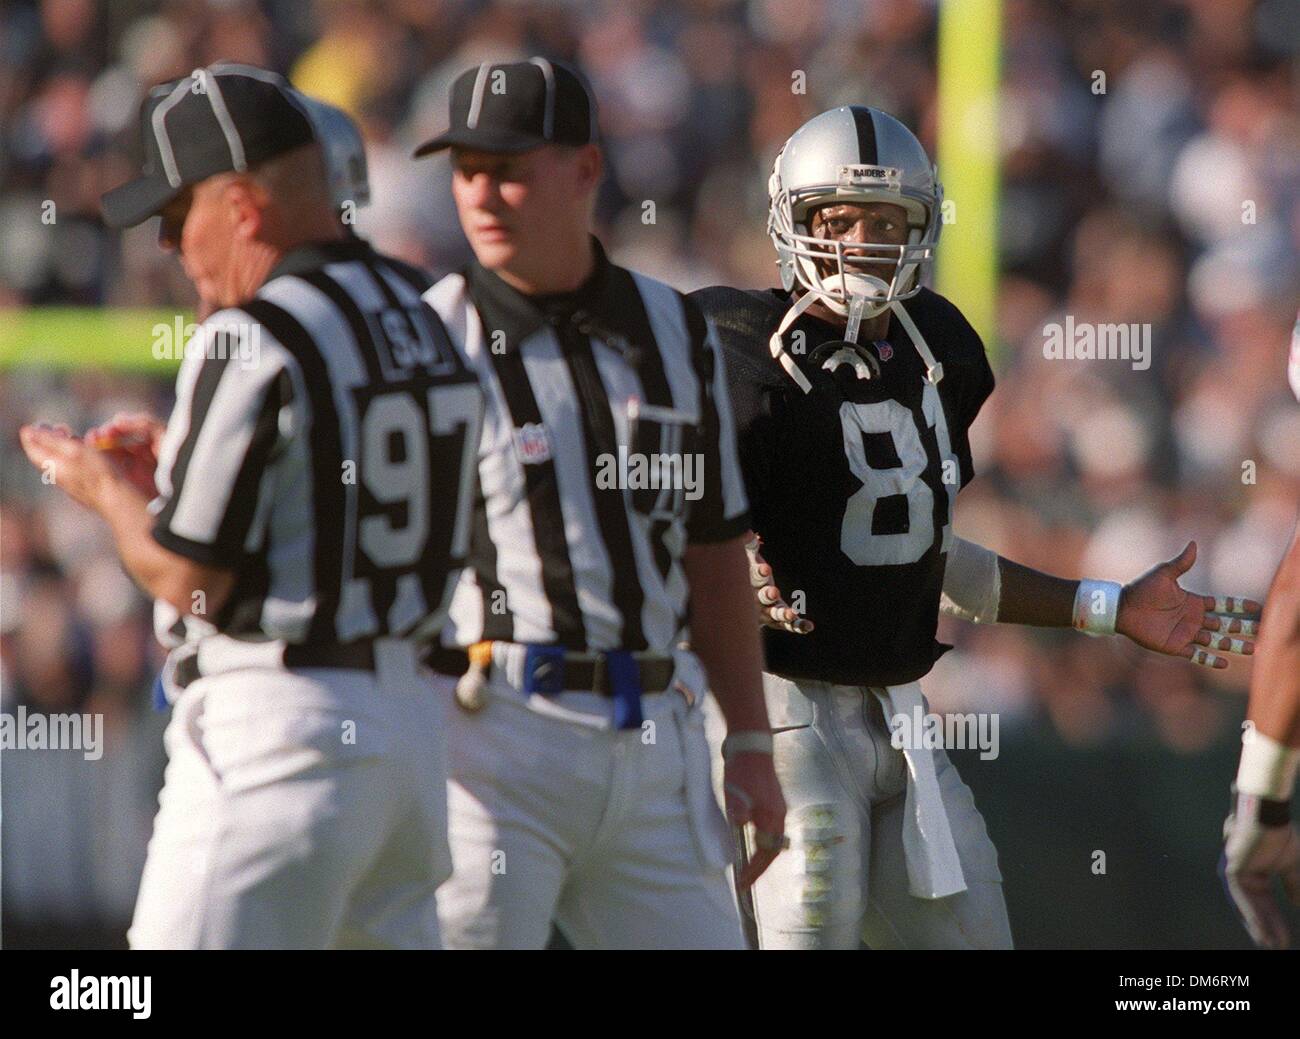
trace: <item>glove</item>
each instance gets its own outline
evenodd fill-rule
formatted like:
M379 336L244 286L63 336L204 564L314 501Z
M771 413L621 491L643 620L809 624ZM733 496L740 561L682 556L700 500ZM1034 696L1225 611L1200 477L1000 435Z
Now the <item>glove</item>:
M1274 889L1274 879L1279 878L1291 902L1300 906L1300 839L1289 819L1279 825L1268 825L1260 820L1260 806L1277 806L1280 802L1264 801L1256 796L1238 793L1234 810L1224 824L1225 845L1220 867L1228 894L1252 939L1257 945L1277 949L1289 948L1289 929Z

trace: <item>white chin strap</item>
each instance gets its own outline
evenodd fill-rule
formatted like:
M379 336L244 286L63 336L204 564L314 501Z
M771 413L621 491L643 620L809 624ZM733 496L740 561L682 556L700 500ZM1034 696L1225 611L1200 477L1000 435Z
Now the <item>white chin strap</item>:
M810 293L804 293L788 310L769 340L769 346L772 357L780 363L787 373L800 387L805 394L811 391L811 385L794 360L783 348L783 336L792 324L816 301L817 297Z
M901 302L896 301L890 304L890 308L903 326L914 346L920 355L926 367L926 378L932 384L937 385L943 377L943 367L934 357L921 333Z
M806 291L788 310L769 340L770 353L805 393L811 392L812 384L783 346L783 336L795 322L820 297ZM935 386L943 377L943 365L936 361L923 336L901 302L893 301L885 305L899 320L926 367L926 379ZM869 297L855 295L850 298L846 341L856 343L860 323L866 309L872 306ZM877 310L866 317L874 316L881 310Z

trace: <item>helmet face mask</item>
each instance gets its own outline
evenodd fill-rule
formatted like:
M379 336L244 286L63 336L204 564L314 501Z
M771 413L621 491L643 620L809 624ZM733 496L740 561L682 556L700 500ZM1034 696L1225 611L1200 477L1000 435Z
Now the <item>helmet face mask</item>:
M908 299L920 291L920 267L933 262L934 244L918 241L920 234L912 228L907 245L827 239L793 231L780 233L778 249L783 269L789 273L790 284L785 284L787 275L783 275L783 287L790 290L797 283L806 291L814 293L834 312L847 316L852 295L867 296L867 318L881 312L891 301Z
M835 313L847 317L853 308L868 319L920 291L922 270L932 262L939 234L942 190L933 167L919 142L903 125L883 112L857 106L832 110L814 118L791 137L778 156L769 183L770 208L767 230L776 248L783 289L790 290L798 285ZM907 244L843 241L813 236L808 217L819 206L850 203L862 205L881 202L899 206L907 212L909 229Z

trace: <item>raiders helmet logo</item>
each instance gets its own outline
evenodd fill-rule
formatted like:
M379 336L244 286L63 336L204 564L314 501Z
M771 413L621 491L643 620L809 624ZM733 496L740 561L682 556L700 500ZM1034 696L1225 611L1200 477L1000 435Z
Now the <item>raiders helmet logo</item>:
M902 172L899 168L859 164L839 166L837 172L837 186L841 188L855 187L860 188L881 188L896 191L901 187Z

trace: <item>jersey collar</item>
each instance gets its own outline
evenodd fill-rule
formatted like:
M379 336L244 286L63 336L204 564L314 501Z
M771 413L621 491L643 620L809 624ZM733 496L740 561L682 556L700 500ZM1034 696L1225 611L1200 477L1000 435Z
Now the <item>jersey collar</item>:
M784 341L790 330L802 321L826 328L842 338L844 330L816 316L806 313L807 294L797 297L783 290L778 296L783 295L793 303L770 337L769 344L772 356L786 371L806 394L812 390L808 375L814 370L809 359L811 351L796 359L786 350ZM898 349L904 336L922 360L926 381L936 385L943 378L944 366L936 361L923 335L902 301L897 300L888 305L891 318L883 341Z
M621 330L624 322L612 273L615 269L599 241L592 235L594 266L589 278L574 292L531 296L516 290L493 272L473 261L465 271L470 293L478 309L487 335L501 331L505 336L504 351L516 350L527 339L542 329L572 321L578 328L608 338L601 329Z
M368 258L374 254L369 242L354 235L344 239L306 243L289 251L275 264L266 278L266 282L282 276L306 273L320 269L328 264Z

